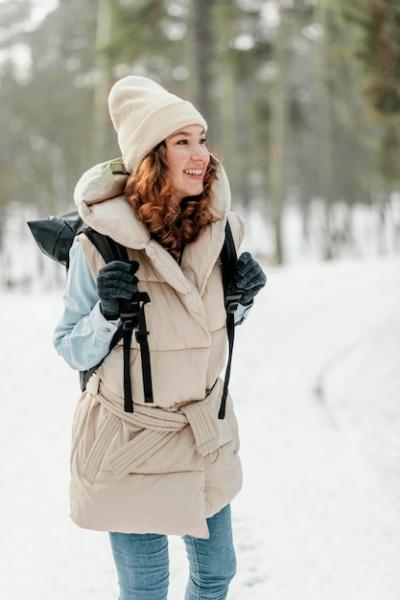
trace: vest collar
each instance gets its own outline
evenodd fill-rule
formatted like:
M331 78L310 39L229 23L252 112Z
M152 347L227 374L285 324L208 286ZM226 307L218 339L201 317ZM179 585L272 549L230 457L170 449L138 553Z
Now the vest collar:
M122 192L126 181L126 177L116 181L115 177L110 180L110 171L106 168L107 162L96 165L82 175L75 189L74 198L80 215L85 222L95 230L110 237L128 248L145 251L162 280L166 281L180 293L190 293L194 285L199 293L203 294L208 278L222 248L224 240L225 226L231 202L229 183L221 162L213 156L217 162L217 178L212 186L213 198L211 209L218 220L205 228L197 239L185 247L180 266L164 247L151 237L147 228L137 217Z

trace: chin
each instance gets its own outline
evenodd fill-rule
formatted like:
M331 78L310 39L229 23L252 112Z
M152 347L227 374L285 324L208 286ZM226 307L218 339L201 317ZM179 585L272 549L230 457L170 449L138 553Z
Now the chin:
M189 195L193 196L197 195L203 192L204 186L201 184L200 184L195 187L194 186L190 188L190 189L186 191L186 195L191 196Z

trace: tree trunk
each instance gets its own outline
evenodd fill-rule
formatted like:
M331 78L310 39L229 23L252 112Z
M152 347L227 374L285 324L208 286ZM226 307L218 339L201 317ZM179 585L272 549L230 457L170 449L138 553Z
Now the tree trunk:
M192 6L193 10L192 19L192 25L194 44L194 62L195 84L195 102L196 106L206 119L208 124L209 130L208 138L210 142L215 141L214 118L214 113L212 105L213 78L212 69L214 58L211 12L212 4L211 0L192 0Z
M323 29L320 42L316 44L315 70L316 76L316 98L320 148L319 156L320 186L325 209L325 235L323 253L324 260L328 260L333 257L332 240L332 226L331 217L333 201L333 174L334 170L333 155L332 112L329 72L331 67L329 57L329 25L327 0L320 0L316 8L316 19Z
M244 81L240 78L237 82L236 87L235 101L236 131L236 142L235 146L238 157L236 172L238 173L237 184L241 204L245 210L249 207L251 199L250 173L251 167L251 157L249 135L248 108L250 101L248 91L248 87L251 83Z
M97 22L96 39L95 43L96 51L96 67L97 79L94 90L93 139L93 157L95 161L100 160L105 160L106 156L109 138L111 130L107 102L109 91L112 84L112 67L111 62L105 50L111 41L112 37L113 14L112 9L112 0L98 0Z
M284 169L285 127L286 116L285 103L285 41L286 37L285 16L285 11L280 2L279 5L280 22L277 29L277 36L275 42L274 53L274 57L277 68L277 77L272 89L269 91L272 95L271 108L271 138L269 162L270 188L270 194L272 201L272 218L275 235L275 252L274 261L277 265L284 263L284 253L282 229L282 216L285 192Z

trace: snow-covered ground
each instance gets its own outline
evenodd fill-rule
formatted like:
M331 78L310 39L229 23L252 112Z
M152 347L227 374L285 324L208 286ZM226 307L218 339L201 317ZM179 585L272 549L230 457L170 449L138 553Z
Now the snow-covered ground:
M293 265L280 269L266 268L269 280L246 323L237 330L231 390L240 424L244 488L231 505L239 571L231 586L229 600L397 600L400 596L400 367L400 258L388 258ZM70 425L79 390L77 377L56 354L51 345L52 330L61 313L61 292L46 294L1 293L2 328L0 393L1 491L1 597L7 600L110 600L118 597L116 576L107 534L80 529L69 520L68 498ZM170 536L170 600L183 599L188 566L181 538Z

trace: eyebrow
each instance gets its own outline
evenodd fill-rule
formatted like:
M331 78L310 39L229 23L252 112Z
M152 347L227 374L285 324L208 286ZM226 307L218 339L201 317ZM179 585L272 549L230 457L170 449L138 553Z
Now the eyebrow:
M171 139L179 135L184 135L182 136L190 137L191 135L191 133L185 131L181 131L172 135L169 139ZM203 128L202 131L201 130L200 135L204 134L205 132L205 130Z

